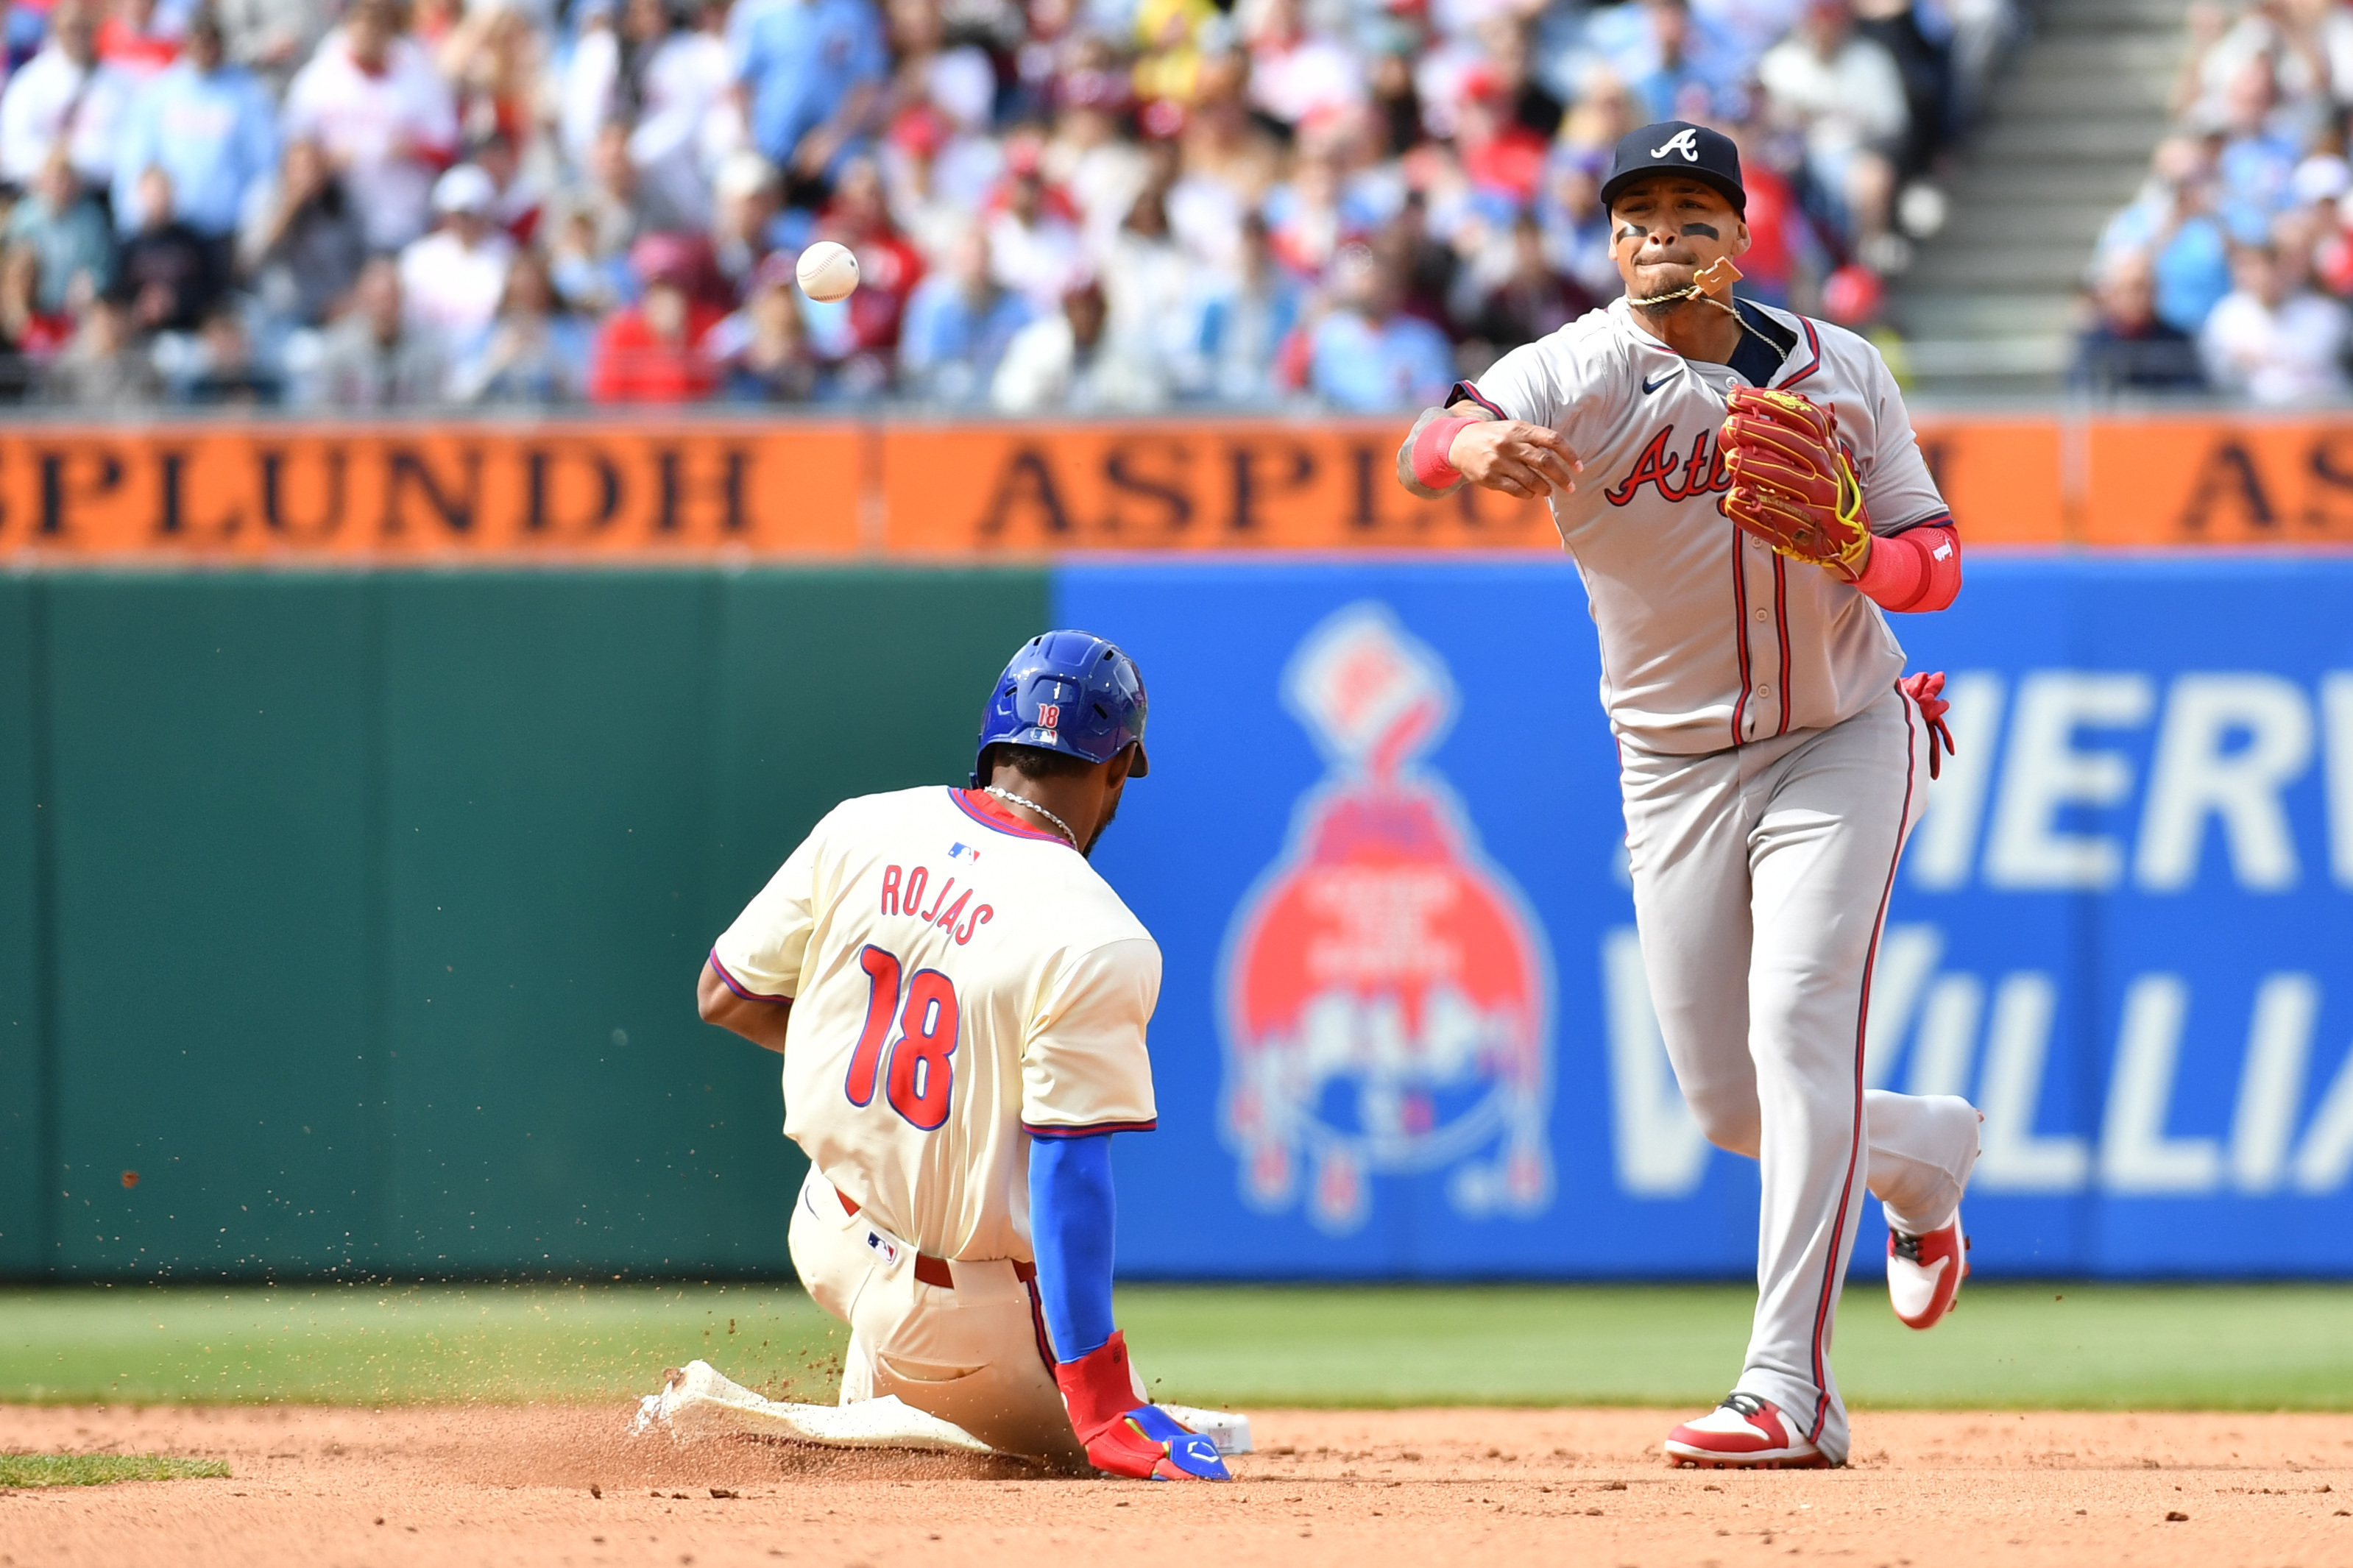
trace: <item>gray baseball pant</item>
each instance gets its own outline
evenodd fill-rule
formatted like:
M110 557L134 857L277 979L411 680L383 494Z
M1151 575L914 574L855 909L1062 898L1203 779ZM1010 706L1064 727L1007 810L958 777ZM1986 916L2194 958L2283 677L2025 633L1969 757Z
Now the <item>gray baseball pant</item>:
M1834 1315L1868 1187L1895 1227L1916 1235L1950 1222L1977 1155L1978 1115L1967 1101L1951 1096L1913 1097L1862 1088L1862 1047L1872 963L1903 843L1926 802L1926 729L1911 700L1894 687L1857 714L1826 730L1795 732L1704 755L1667 755L1621 744L1621 780L1637 921L1654 1007L1680 1089L1711 1142L1760 1162L1758 1306L1738 1390L1769 1400L1836 1464L1846 1461L1850 1434L1829 1361Z

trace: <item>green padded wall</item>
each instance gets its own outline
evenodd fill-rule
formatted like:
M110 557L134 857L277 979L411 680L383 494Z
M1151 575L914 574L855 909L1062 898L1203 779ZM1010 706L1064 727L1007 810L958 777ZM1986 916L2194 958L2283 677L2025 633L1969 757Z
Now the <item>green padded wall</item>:
M785 1216L801 1162L783 1139L775 1058L696 1020L691 988L709 942L823 811L849 794L961 777L989 679L1047 612L1042 572L681 572L72 574L9 582L0 598L0 1272L83 1276L764 1272L786 1269ZM31 1226L21 1225L46 1146L58 1165ZM39 1126L42 1051L56 1060L55 1122ZM54 1018L39 1017L41 954L53 963ZM30 805L41 766L54 781L54 816ZM46 832L51 889L32 873Z
M37 791L37 677L33 658L38 589L28 578L0 578L0 1273L23 1274L43 1267L50 1210L42 1204L40 1171L47 1120L39 882L40 816Z

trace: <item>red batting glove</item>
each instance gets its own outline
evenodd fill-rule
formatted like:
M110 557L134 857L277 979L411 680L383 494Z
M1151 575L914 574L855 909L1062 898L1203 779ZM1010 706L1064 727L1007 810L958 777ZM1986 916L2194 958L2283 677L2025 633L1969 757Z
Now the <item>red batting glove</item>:
M1901 679L1897 684L1917 707L1929 733L1931 778L1940 777L1940 742L1943 754L1955 753L1954 741L1943 717L1951 704L1940 696L1946 678L1942 671L1918 673Z
M1079 1360L1058 1364L1055 1374L1075 1432L1084 1446L1090 1461L1099 1469L1121 1477L1170 1480L1230 1479L1209 1437L1193 1433L1137 1394L1122 1331L1114 1331L1105 1344Z

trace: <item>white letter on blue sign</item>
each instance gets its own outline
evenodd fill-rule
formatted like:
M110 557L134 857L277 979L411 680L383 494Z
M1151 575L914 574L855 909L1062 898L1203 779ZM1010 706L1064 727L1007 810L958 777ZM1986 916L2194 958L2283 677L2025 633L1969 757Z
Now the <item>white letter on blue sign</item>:
M2073 1136L2037 1136L2034 1131L2056 996L2056 988L2048 973L2025 972L2008 975L1997 990L1989 1034L1981 1106L1985 1119L1975 1179L1985 1190L2021 1193L2063 1193L2080 1190L2086 1184L2091 1156L2083 1139Z
M2296 1161L2295 1184L2299 1191L2308 1194L2331 1194L2343 1186L2353 1171L2353 1052L2348 1054L2313 1121Z
M2284 973L2266 976L2256 995L2231 1140L2231 1163L2234 1183L2241 1191L2262 1194L2278 1187L2284 1173L2289 1145L2304 1090L2311 1040L2321 998L2318 984L2309 974Z
M1703 1175L1710 1147L1674 1080L1650 994L1637 931L1624 926L1605 934L1602 959L1609 1054L1615 1160L1620 1188L1631 1195L1649 1198L1679 1198L1695 1188Z
M2295 885L2300 868L2280 793L2305 774L2313 752L2313 723L2305 692L2284 678L2261 673L2182 675L2174 681L2158 738L2136 859L2137 882L2152 891L2179 891L2194 883L2208 817L2221 820L2240 886L2252 890L2283 891ZM2244 742L2230 748L2225 743L2242 735Z
M2206 1193L2219 1185L2222 1151L2213 1139L2168 1139L2164 1131L2176 1073L2180 1037L2188 1005L2188 986L2175 974L2148 974L2137 979L2127 990L2103 1130L2101 1153L2102 1184L2110 1191L2123 1194Z
M2080 727L2130 728L2147 722L2154 704L2153 682L2144 675L2037 671L2021 680L1986 862L1987 882L2007 889L2106 889L2121 876L2122 847L2106 836L2060 832L2054 819L2064 805L2109 806L2124 802L2132 789L2132 768L2125 755L2110 750L2076 750L2073 732Z
M2337 671L2325 676L2320 686L2326 731L2327 816L2333 876L2338 886L2353 890L2353 672Z

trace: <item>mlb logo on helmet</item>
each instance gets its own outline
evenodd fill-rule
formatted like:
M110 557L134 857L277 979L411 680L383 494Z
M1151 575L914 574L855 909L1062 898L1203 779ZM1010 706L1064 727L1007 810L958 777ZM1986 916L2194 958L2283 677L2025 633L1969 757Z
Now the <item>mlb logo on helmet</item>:
M1333 764L1325 782L1298 803L1287 849L1235 910L1219 973L1226 1068L1222 1109L1225 1140L1240 1159L1242 1197L1262 1212L1287 1209L1305 1184L1307 1216L1327 1233L1349 1234L1369 1218L1372 1176L1446 1172L1449 1201L1463 1215L1534 1215L1549 1207L1554 1184L1546 1128L1552 1089L1551 963L1546 939L1518 890L1483 855L1461 805L1440 777L1414 764L1451 723L1458 701L1448 669L1436 652L1401 630L1386 606L1367 601L1336 612L1303 640L1285 675L1283 697Z

